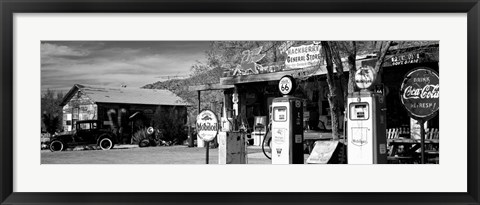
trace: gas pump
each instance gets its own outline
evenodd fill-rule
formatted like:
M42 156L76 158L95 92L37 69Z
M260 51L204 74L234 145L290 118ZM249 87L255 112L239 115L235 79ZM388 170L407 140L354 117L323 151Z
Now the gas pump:
M280 79L279 86L280 92L285 95L282 97L273 99L272 106L272 150L272 164L304 164L303 145L303 100L289 95L294 92L295 85L295 81L293 77L289 76L285 76Z
M375 79L375 76L372 68L363 68L358 70L355 77L357 86L362 89L360 92L356 92L348 94L347 133L348 144L347 149L348 164L382 164L387 163L386 116L386 102L383 94L372 92L367 90L373 83Z

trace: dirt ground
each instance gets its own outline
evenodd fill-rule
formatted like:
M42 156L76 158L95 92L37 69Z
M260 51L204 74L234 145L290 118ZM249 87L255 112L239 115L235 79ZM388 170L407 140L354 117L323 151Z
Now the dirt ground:
M55 152L51 152L48 150L41 150L41 163L44 164L206 164L206 148L202 148L194 147L190 148L186 146L164 146L162 147L151 147L141 148L137 147L125 149L99 150L84 150ZM271 161L263 155L261 148L257 146L248 146L248 164L270 164ZM218 164L218 149L210 149L209 154L209 164Z

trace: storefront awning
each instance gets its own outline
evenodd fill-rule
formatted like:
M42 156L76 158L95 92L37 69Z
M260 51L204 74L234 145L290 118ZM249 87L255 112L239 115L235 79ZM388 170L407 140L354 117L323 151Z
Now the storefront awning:
M289 75L295 78L307 78L312 76L325 75L327 72L325 64L320 66L316 66L299 69L295 69L283 71L267 73L247 75L243 75L235 76L220 78L220 84L225 85L232 85L244 83L260 82L269 81L275 81L286 75ZM344 64L344 72L348 71L348 66ZM334 70L335 73L335 67Z
M220 78L220 85L232 85L246 83L270 81L276 81L286 75L290 75L296 78L307 78L312 76L325 75L327 72L326 65L318 65L320 66L315 66L298 69L285 70L281 71L256 74L239 75ZM435 62L439 62L439 49L438 45L432 45L421 47L416 47L400 49L389 51L385 57L382 67L392 67L410 64L415 64ZM370 66L374 67L378 59L372 54L368 54L359 59L357 55L356 66L358 70L359 67ZM344 72L348 71L349 65L344 62ZM337 69L333 68L334 72Z
M188 89L190 91L197 91L214 90L221 90L234 88L234 85L230 85L214 84L207 84L203 85L189 86Z

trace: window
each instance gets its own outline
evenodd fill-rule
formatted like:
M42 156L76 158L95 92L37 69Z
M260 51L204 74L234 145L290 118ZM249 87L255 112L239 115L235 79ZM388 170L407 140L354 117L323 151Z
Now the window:
M72 113L72 119L77 119L78 121L79 117L79 108L73 108Z
M351 120L368 120L369 118L369 105L366 103L351 103L349 108L350 112L349 115Z
M91 125L90 127L90 123L80 123L78 127L80 131L81 130L90 129Z
M279 122L283 122L287 120L287 108L284 106L280 107L274 107L273 112L274 117L274 121Z

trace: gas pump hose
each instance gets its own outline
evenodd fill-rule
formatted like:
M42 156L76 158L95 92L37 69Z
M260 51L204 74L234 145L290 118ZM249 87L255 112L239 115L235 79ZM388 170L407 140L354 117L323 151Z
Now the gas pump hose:
M271 125L270 123L267 127L266 132L265 132L261 147L262 147L263 154L269 159L271 160L271 156L269 156L266 152L265 148L265 144L268 144L266 145L270 146L271 138L273 137L268 138L268 139L267 141L267 136L269 132L269 127L271 127Z

